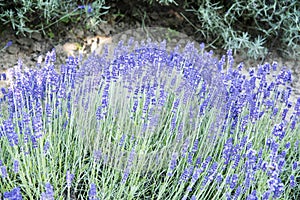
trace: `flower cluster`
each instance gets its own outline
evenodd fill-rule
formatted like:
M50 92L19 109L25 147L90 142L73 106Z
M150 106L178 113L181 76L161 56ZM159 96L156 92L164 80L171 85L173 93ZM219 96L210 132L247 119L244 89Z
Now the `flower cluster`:
M54 65L56 57L54 51L48 53L42 69L27 69L20 61L13 71L13 84L5 90L1 103L0 135L1 185L0 193L4 193L4 198L13 199L17 195L29 195L29 198L54 199L61 194L69 198L73 195L90 199L109 198L111 194L124 198L176 199L258 199L281 198L287 191L291 194L295 191L299 180L299 133L300 99L294 101L291 97L291 73L284 68L277 73L277 63L261 65L244 75L241 63L236 70L233 66L233 59L230 51L221 60L214 58L212 52L204 52L204 44L197 48L192 44L188 44L182 52L177 48L169 52L164 41L160 44L150 42L134 43L131 39L127 45L121 42L117 46L112 55L108 56L108 49L100 56L92 54L84 63L78 58L69 57L58 73ZM32 178L27 174L38 174ZM166 187L175 189L167 192ZM18 189L11 190L12 185ZM28 187L33 184L36 188Z

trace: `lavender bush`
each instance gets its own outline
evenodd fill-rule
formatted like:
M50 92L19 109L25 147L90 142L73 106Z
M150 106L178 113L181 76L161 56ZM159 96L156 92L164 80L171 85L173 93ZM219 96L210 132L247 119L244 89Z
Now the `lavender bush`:
M132 39L127 44L120 42L111 56L106 48L102 56L92 55L85 61L70 56L59 72L55 70L55 51L48 53L44 63L37 69L27 69L20 60L17 67L10 74L12 81L10 88L2 88L0 130L0 166L1 170L0 193L6 199L178 199L296 199L300 197L299 188L300 171L299 166L299 134L300 98L294 103L290 101L291 87L291 73L285 69L279 70L277 63L260 65L257 69L250 69L247 75L242 72L242 64L233 68L233 58L230 51L219 60L213 57L212 52L205 52L203 44L196 48L193 44L188 44L182 52L177 48L170 52L166 51L166 43L157 44L150 42L136 43Z

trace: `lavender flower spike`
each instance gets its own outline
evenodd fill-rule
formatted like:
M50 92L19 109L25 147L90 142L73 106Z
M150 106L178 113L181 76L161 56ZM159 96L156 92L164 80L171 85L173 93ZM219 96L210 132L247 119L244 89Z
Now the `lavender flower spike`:
M71 184L74 177L74 175L70 173L69 169L67 172L66 179L68 189L70 186L71 188Z
M21 200L23 199L22 196L21 192L19 187L17 187L8 192L4 192L4 196L3 194L4 199L11 200Z
M46 191L41 194L41 199L39 200L54 200L54 194L53 187L50 183L46 183L45 185L45 189Z
M95 196L97 195L96 186L93 182L90 187L89 194L89 200L100 200Z

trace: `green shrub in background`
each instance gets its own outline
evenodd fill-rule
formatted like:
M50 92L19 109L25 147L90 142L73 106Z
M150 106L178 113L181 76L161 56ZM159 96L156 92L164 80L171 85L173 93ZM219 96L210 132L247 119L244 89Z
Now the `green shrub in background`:
M296 0L281 0L277 1L269 0L230 0L220 1L212 0L204 1L199 0L195 3L186 0L184 5L186 10L194 13L198 17L198 21L194 27L206 38L212 38L213 41L208 41L212 47L221 47L225 49L231 49L235 52L238 50L243 50L249 55L254 58L262 57L267 54L266 43L271 48L276 42L280 42L282 47L281 51L290 56L294 57L299 56L300 52L299 44L300 38L299 34L300 26L299 17L300 19L300 2Z
M238 52L245 52L246 55L255 59L259 58L263 58L268 54L268 50L276 46L285 55L295 58L300 55L300 38L299 34L300 26L300 2L297 0L214 0L186 0L182 1L178 0L135 0L135 3L147 2L157 10L157 6L169 6L173 9L175 6L181 10L180 14L193 26L196 32L200 32L202 36L206 39L207 46L214 48L232 49L234 53ZM53 0L49 1L33 0L14 0L10 2L2 0L0 0L0 23L9 24L16 30L16 33L30 33L38 31L43 32L59 22L77 22L82 19L85 21L86 28L92 28L103 21L103 16L109 12L109 8L108 4L112 2L105 2L105 0L81 0L77 1L67 0ZM194 15L194 18L187 15L188 13ZM113 2L118 2L121 0L116 0ZM140 13L146 14L144 11Z
M5 24L10 24L16 32L16 34L20 33L24 34L36 32L42 32L45 34L46 29L61 22L67 23L72 22L77 22L82 19L88 20L89 24L93 26L102 21L101 17L108 12L109 7L105 6L105 0L97 0L91 1L81 0L77 1L69 0L46 0L48 1L40 0L18 0L8 1L0 0L0 21Z

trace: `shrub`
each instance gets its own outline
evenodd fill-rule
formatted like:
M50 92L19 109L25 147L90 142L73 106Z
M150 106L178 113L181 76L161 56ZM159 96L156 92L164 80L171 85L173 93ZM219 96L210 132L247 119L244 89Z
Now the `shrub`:
M300 2L295 0L283 1L248 0L218 1L214 0L202 1L187 0L183 1L165 0L137 0L130 6L146 1L150 7L158 9L162 6L169 6L179 14L194 27L195 31L201 33L202 37L197 39L205 39L208 46L214 48L232 49L234 53L244 53L244 56L256 59L266 57L270 49L274 47L282 53L287 56L295 58L299 55L300 49L299 44L300 38L299 34ZM87 29L95 29L99 23L103 22L102 17L109 12L109 7L104 0L97 0L87 1L81 0L76 2L67 0L59 1L13 0L0 3L0 20L5 24L10 24L17 33L30 33L38 31L53 37L51 29L53 25L58 25L59 21L68 24L71 22L77 23L82 19ZM142 19L146 18L146 13L143 9L142 12L131 13L134 15L140 13ZM118 7L118 0L116 4Z
M231 49L235 52L237 51L242 52L244 51L247 55L256 59L260 57L264 57L267 53L269 48L273 48L279 41L282 46L280 50L287 55L294 57L299 56L299 43L300 39L299 32L299 20L300 14L298 11L300 6L299 1L276 1L254 0L249 1L245 0L223 1L217 1L211 0L209 1L196 1L194 4L193 1L186 1L185 5L187 10L195 14L198 18L198 22L191 22L197 27L197 31L202 33L205 38L210 38L209 45L218 47L221 46L225 49Z
M105 0L96 0L89 3L85 3L90 1L81 0L79 1L61 0L48 1L26 0L14 0L12 1L7 1L1 4L0 11L0 20L5 24L10 24L17 34L20 33L24 34L28 33L30 34L34 32L44 32L49 30L54 25L56 25L60 22L66 23L73 22L78 22L84 18L84 21L88 23L92 26L94 26L101 22L101 17L108 12L109 7L105 6Z
M284 69L278 71L277 63L261 65L256 71L250 68L248 76L241 73L242 65L233 69L233 59L231 50L220 60L215 59L211 52L205 52L203 43L198 50L193 44L188 44L183 51L176 49L168 53L165 42L158 44L148 42L136 43L131 39L127 44L121 42L114 50L114 57L109 56L107 48L102 56L92 55L84 62L77 58L69 57L58 73L54 70L55 52L48 53L42 69L26 69L19 60L18 67L11 72L14 79L12 86L1 90L4 94L1 104L2 114L0 120L1 168L0 193L4 193L4 198L13 199L13 195L31 199L68 199L72 198L89 199L221 199L229 198L242 199L299 198L299 131L300 99L294 104L290 102L291 89L289 85L291 81L291 73Z

